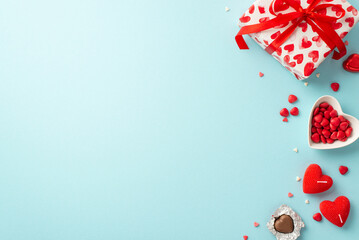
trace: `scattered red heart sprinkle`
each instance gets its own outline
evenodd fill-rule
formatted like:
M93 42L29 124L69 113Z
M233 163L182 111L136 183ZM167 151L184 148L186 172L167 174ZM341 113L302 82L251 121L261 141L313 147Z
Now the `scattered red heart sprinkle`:
M290 198L294 196L292 193L288 193L288 197Z
M319 222L322 221L322 215L319 213L317 213L313 215L313 218L314 220Z
M265 75L261 72L259 72L259 77L263 77Z
M248 240L248 236L244 235L243 238L244 240Z
M280 112L280 115L284 117L288 117L289 116L289 112L287 108L283 108Z
M295 116L299 115L299 109L296 107L295 107L291 109L290 114L294 116Z
M331 87L334 92L337 92L338 91L340 86L339 83L334 82L334 83L331 84Z
M289 103L292 103L296 102L298 98L294 95L289 95L288 99Z
M255 222L254 223L254 227L258 227L259 225L259 223Z
M311 130L311 138L313 142L317 143L321 142L325 144L327 143L330 144L334 143L337 140L344 142L351 136L353 130L350 126L350 122L342 115L338 116L338 112L332 106L325 102L323 102L314 110L313 114ZM293 108L290 112L292 113Z
M343 42L346 43L344 44L348 46L349 44L349 42L348 41Z
M288 122L288 119L285 117L283 120L283 122Z
M349 170L348 167L344 166L340 166L339 168L339 172L343 175L345 175L348 171Z

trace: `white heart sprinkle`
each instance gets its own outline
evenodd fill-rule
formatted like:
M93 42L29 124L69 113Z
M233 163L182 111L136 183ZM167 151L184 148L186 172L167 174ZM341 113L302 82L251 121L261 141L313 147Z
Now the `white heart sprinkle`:
M230 11L230 8L226 7L225 6L225 10L226 12Z

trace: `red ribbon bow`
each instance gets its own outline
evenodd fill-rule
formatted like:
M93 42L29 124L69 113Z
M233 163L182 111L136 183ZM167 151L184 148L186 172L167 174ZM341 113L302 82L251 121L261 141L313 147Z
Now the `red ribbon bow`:
M322 0L315 0L309 5L307 9L303 9L297 1L293 0L281 0L297 11L290 13L279 15L273 19L257 24L242 27L236 36L236 41L240 49L249 49L243 38L244 35L255 33L270 29L274 27L292 22L292 25L276 38L265 50L270 54L274 52L290 37L301 22L305 21L312 27L313 31L317 33L329 47L333 51L336 47L340 52L334 51L333 59L339 60L341 58L346 55L347 52L345 44L336 31L333 29L332 24L338 20L345 16L345 10L340 5L328 4L324 4L318 5ZM336 7L341 16L334 17L318 14L317 12L330 7Z

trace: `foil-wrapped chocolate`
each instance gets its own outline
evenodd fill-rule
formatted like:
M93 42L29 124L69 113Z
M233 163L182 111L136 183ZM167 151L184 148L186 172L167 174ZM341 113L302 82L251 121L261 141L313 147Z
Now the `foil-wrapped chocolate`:
M300 235L301 228L305 227L304 223L299 215L295 212L288 206L286 205L282 205L275 211L270 220L267 224L267 228L276 236L277 240L296 240Z

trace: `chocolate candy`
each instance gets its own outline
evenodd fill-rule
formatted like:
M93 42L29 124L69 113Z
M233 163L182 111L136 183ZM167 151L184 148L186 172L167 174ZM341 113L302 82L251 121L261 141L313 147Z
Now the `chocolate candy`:
M272 216L270 220L267 224L267 228L276 236L277 240L296 240L300 235L301 228L305 226L302 220L298 214L292 210L289 206L285 205L281 205L275 212Z
M274 223L274 226L275 230L281 233L292 233L294 229L294 225L293 220L289 215L282 215L276 219Z

